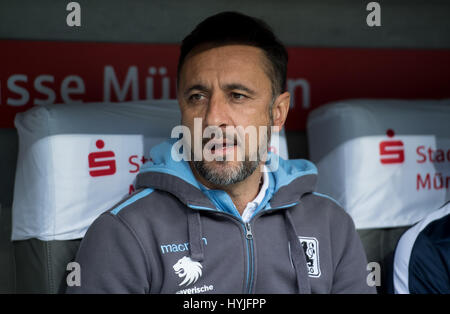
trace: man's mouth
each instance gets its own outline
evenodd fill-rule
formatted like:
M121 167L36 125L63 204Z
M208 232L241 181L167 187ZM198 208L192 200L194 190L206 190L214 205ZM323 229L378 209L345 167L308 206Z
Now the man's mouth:
M224 155L235 151L237 144L235 141L225 141L219 142L209 141L208 146L212 148L210 150L212 154L219 155Z

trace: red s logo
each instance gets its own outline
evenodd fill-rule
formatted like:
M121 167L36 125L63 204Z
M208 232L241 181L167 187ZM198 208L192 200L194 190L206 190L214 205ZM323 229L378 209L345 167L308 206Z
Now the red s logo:
M114 159L115 155L113 151L105 151L101 152L93 152L88 155L89 167L90 170L89 173L92 177L106 176L115 174L116 170L116 164ZM105 146L103 140L97 140L96 145L97 149L101 149Z
M404 163L404 151L403 147L404 145L402 141L398 140L396 141L384 141L380 142L379 146L380 152L380 162L383 164L389 164ZM393 130L390 129L386 131L387 136L392 138L395 134Z

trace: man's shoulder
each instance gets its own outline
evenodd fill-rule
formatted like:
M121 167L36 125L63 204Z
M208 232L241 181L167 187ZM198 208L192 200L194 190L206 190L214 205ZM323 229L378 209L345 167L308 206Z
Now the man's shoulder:
M138 190L124 198L118 203L111 208L106 211L115 216L122 215L126 212L134 209L139 207L144 201L145 203L146 198L155 192L155 190L151 188L144 188Z
M397 247L398 250L405 250L409 251L408 256L415 245L419 241L436 244L450 241L450 202L449 202L439 209L432 212L430 214L407 230L402 236L399 241Z
M343 207L339 202L329 195L317 192L312 192L303 196L300 203L304 203L304 210L308 212L312 215L319 216L323 219L327 218L335 222L342 220L349 221L347 220L352 220L349 214L345 211Z
M112 215L122 220L128 221L145 219L147 217L153 217L159 213L165 212L166 207L175 208L180 207L180 202L170 194L164 191L150 188L143 188L136 191L122 200L111 208L107 210L104 214Z

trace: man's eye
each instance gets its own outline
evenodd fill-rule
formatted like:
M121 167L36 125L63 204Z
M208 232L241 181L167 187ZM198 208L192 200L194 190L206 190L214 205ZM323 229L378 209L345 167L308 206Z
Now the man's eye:
M189 100L194 101L202 100L204 96L205 95L199 94L194 94L190 96L189 99Z
M235 92L231 93L232 98L236 100L244 100L242 99L246 98L246 96L242 94L238 93L233 93Z

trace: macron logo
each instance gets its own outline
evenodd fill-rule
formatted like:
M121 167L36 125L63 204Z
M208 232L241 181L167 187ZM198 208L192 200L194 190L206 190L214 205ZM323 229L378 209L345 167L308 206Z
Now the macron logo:
M189 243L187 242L183 243L180 243L164 244L160 246L162 253L162 254L171 253L184 252L189 250ZM207 240L206 238L202 238L203 241L206 246L207 244Z

